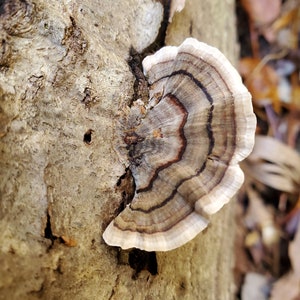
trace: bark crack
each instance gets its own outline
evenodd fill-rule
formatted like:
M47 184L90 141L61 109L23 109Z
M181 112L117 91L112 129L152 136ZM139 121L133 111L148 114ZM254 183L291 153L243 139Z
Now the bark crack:
M47 210L47 218L46 225L44 231L44 236L45 238L50 240L51 242L51 244L48 249L49 251L53 246L54 242L58 237L54 235L52 230L51 223L51 216L49 212L49 207Z

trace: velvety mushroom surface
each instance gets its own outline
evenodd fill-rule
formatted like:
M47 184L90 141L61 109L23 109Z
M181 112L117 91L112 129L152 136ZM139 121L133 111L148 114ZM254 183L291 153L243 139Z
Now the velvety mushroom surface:
M145 58L143 62L144 73L148 80L150 97L146 112L137 119L135 113L132 114L131 127L123 130L127 133L124 139L127 144L130 166L136 186L134 199L109 225L102 236L107 244L125 249L134 247L148 251L166 251L179 247L192 239L208 225L208 215L216 212L231 199L243 183L244 177L238 163L249 155L253 147L256 122L252 107L250 94L242 83L240 76L223 54L217 49L189 37L178 47L167 46L152 55Z

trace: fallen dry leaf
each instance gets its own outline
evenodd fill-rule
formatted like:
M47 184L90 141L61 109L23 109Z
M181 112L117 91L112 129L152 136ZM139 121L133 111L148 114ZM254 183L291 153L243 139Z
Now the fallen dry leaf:
M287 124L286 128L287 130L286 137L287 143L290 147L295 149L297 146L297 140L299 135L300 137L300 110L296 109L298 108L291 107L291 110L286 119ZM299 90L299 98L300 96L300 88Z
M276 31L277 31L284 28L288 26L296 20L297 18L299 8L293 8L293 9L284 13L272 24L272 28Z
M296 106L298 110L300 110L300 88L299 77L297 73L293 73L291 76L292 84L292 104ZM299 51L299 60L300 58L300 49Z
M291 49L298 49L298 43L299 37L298 37L300 26L300 0L286 0L283 5L281 14L272 25L270 28L274 33L275 36L277 36L276 39L277 44L283 47L287 47Z
M300 284L300 223L299 221L297 231L293 241L291 243L290 241L289 250L289 255L291 263L292 268L295 275L298 279Z
M279 16L281 7L281 0L240 0L243 6L249 17L249 21L250 33L252 48L254 56L258 57L259 50L258 52L259 45L258 40L258 34L262 34L267 40L275 40L275 30L270 26L275 19Z
M257 26L263 26L271 23L272 22L279 16L281 7L281 1L279 0L242 0L241 2L251 21Z
M270 247L274 243L278 242L279 238L279 232L276 228L274 221L274 212L267 207L264 203L262 198L259 193L252 188L248 185L246 191L248 196L249 202L247 213L245 217L245 223L251 228L258 228L261 230L262 240L265 245ZM249 235L248 237L248 243L249 241Z
M299 299L300 293L300 281L298 277L292 272L291 272L286 275L282 277L278 280L275 283L272 289L271 294L270 300L283 300L281 299L288 300L294 300Z
M247 57L240 60L239 65L239 72L246 82L244 82L247 87L253 98L253 102L258 106L262 106L267 100L272 103L273 103L276 111L279 111L280 103L278 92L278 88L279 78L275 70L270 66L262 63L261 59Z
M253 151L247 159L242 163L242 167L248 177L258 181L275 189L295 194L299 193L300 187L300 155L294 150L288 146L273 138L268 136L260 136L256 135L255 144Z
M245 281L242 287L242 290L241 295L243 300L267 300L268 298L268 292L269 280L267 277L257 273L252 272L248 272L245 277Z

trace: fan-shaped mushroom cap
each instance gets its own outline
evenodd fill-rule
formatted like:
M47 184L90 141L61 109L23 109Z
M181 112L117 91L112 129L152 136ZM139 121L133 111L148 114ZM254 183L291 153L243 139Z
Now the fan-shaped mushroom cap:
M208 215L215 213L232 198L243 182L244 177L238 163L249 155L253 147L256 121L251 102L251 96L243 84L238 73L222 53L217 49L190 37L178 47L166 46L153 55L146 57L143 62L144 72L150 85L150 103L157 103L147 111L146 115L135 128L130 128L132 137L128 153L131 169L136 185L136 192L133 200L109 225L102 236L107 244L125 249L133 247L149 251L166 251L179 247L192 239L208 225Z

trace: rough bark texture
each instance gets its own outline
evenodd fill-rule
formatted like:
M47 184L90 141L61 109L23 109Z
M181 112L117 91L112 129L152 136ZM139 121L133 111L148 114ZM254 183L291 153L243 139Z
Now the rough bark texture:
M133 99L135 78L127 62L131 47L140 52L154 42L159 31L163 17L163 7L160 2L148 0L104 1L33 1L10 0L0 2L0 20L1 49L0 56L0 148L1 152L0 179L0 299L213 299L232 299L234 290L232 270L234 226L232 204L228 205L213 217L210 227L191 242L176 250L157 254L158 272L155 276L144 270L132 278L133 271L125 259L127 254L106 245L101 236L105 227L113 217L121 202L122 194L115 186L125 169L115 150L117 139L116 124L123 112L122 108ZM211 0L207 1L188 0L184 10L176 15L168 26L165 38L166 44L178 45L189 35L218 47L233 61L236 53L234 22L234 1ZM162 47L160 38L153 47ZM165 37L161 30L160 37Z

